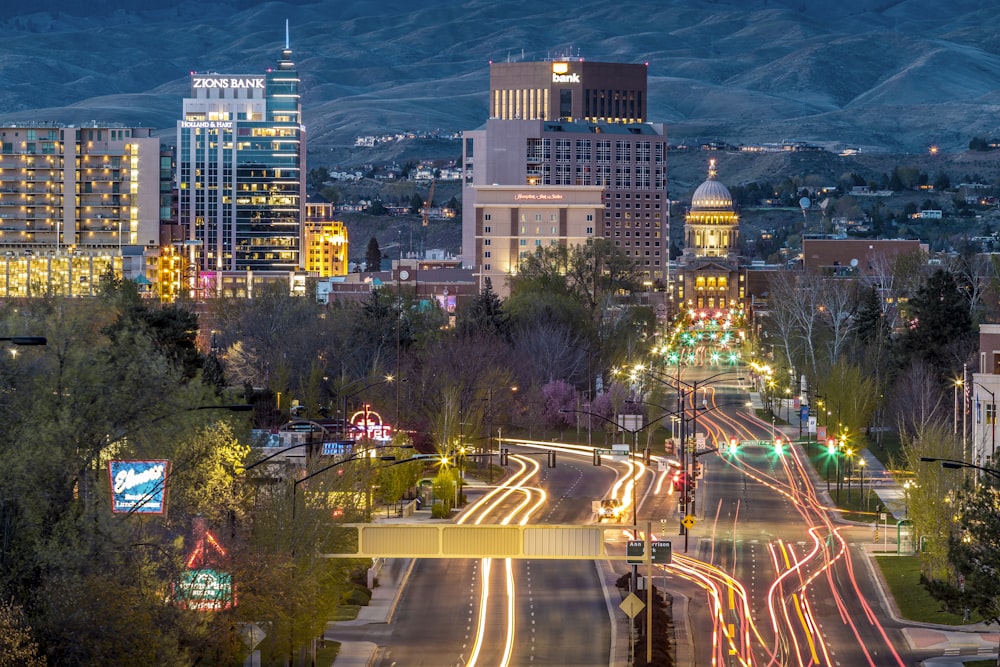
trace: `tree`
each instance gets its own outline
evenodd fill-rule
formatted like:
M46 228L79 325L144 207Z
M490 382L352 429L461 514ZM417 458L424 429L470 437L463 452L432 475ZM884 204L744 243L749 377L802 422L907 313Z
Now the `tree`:
M951 185L950 178L946 171L939 171L935 177L933 184L934 189L939 192L943 192L946 190L950 189Z
M509 317L503 309L503 303L493 290L491 279L486 276L481 292L468 306L459 312L456 323L456 333L461 336L480 335L497 337L503 340L509 340L510 334L510 328Z
M546 384L542 388L542 394L544 402L543 415L551 427L562 429L575 423L575 416L563 410L573 411L576 406L576 393L574 388L563 380L557 380Z
M31 627L27 623L22 608L13 602L0 600L0 667L43 667L47 664L44 656L40 651L37 641L33 639Z
M970 141L968 145L969 150L973 151L982 152L988 151L990 150L988 141L982 137L973 137Z
M419 214L424 204L424 200L418 193L414 193L410 199L409 212L412 214Z
M907 327L899 341L898 350L901 366L914 359L924 360L943 377L955 377L967 361L976 341L968 304L960 292L953 273L938 268L908 303Z
M968 608L978 612L988 624L1000 621L1000 522L997 518L997 508L1000 504L1000 492L991 477L989 482L976 485L975 489L960 495L958 530L950 532L948 542L948 558L956 575L935 591L939 597L955 599Z
M365 257L365 272L373 272L381 270L382 254L377 240L374 236L369 239Z
M905 489L907 518L913 521L915 535L925 538L921 554L925 575L929 580L946 579L951 570L948 560L948 539L954 528L955 501L959 490L961 475L942 469L940 465L921 462L920 457L947 458L961 458L961 443L952 432L951 425L941 420L918 423L901 424L902 451L904 460L899 462L906 469L915 473Z

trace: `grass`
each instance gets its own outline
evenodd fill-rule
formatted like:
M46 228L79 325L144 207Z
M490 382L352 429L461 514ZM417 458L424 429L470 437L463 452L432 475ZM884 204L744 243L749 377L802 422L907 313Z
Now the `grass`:
M327 641L325 646L318 647L316 651L316 665L333 665L338 654L339 654L340 642Z
M337 606L334 613L334 617L329 620L334 621L339 621L354 620L356 619L360 609L360 605L351 605L343 604Z
M980 622L981 618L974 614L970 621L964 621L962 615L949 612L943 609L943 603L933 598L920 582L921 567L919 558L915 556L879 556L876 561L901 614L904 618L914 621L951 625L961 625Z

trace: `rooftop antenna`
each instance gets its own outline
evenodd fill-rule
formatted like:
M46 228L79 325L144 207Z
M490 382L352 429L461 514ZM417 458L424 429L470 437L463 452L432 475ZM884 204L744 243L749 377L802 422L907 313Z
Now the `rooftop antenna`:
M290 48L289 29L289 21L290 20L286 19L285 30L285 48L286 50Z

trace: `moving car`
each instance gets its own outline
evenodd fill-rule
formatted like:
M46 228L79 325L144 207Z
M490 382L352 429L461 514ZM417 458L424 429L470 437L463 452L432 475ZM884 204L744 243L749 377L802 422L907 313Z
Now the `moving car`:
M624 508L619 500L615 498L608 498L600 501L600 505L597 511L597 516L598 522L607 519L607 520L618 521L621 517Z

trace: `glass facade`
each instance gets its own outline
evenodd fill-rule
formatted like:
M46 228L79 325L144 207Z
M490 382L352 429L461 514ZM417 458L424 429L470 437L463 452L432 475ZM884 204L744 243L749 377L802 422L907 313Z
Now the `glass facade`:
M186 227L195 266L206 276L228 271L260 272L295 271L303 266L302 248L304 139L298 77L286 46L275 68L262 75L192 75L192 98L184 100L184 119L178 123L178 198L179 222ZM200 278L195 289L215 290Z

